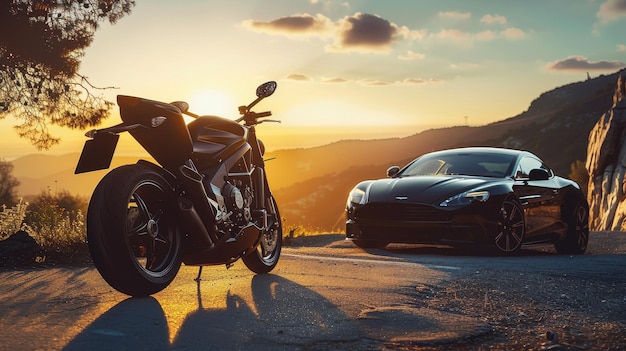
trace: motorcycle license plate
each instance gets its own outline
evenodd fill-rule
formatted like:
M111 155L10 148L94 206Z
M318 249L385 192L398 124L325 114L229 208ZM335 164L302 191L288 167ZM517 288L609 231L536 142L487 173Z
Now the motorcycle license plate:
M76 168L75 173L76 174L109 168L119 138L118 134L104 133L95 134L93 139L86 141Z

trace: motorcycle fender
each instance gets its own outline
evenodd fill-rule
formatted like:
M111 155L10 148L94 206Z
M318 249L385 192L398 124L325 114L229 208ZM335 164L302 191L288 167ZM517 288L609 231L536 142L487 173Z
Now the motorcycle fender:
M110 166L117 143L119 139L119 135L110 133L96 133L92 139L85 142L82 152L75 170L75 174L78 174L97 170L108 169Z

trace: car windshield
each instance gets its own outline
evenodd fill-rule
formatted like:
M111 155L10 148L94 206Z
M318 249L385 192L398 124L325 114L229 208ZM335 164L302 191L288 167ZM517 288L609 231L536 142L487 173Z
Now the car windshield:
M487 177L505 177L511 174L515 159L514 155L490 153L467 153L459 152L457 153L443 153L428 154L419 158L405 168L400 174L401 177L408 176L456 175L463 175Z

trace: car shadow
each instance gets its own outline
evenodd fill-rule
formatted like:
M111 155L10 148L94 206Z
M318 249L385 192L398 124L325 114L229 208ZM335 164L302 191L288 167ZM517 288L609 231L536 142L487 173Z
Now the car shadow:
M524 246L519 250L513 253L508 253L500 252L496 249L490 246L457 246L435 245L413 244L389 244L383 249L366 249L365 251L371 254L376 255L394 254L415 255L455 256L497 257L513 257L536 256L549 256L557 254L551 245L532 245Z

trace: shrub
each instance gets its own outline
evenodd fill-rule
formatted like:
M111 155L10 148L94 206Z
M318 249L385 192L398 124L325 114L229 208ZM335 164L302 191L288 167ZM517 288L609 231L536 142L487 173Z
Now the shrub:
M67 252L71 251L78 245L84 245L86 241L85 219L83 213L83 208L87 208L87 200L77 196L72 196L66 190L57 195L52 195L48 193L42 193L32 202L26 215L25 221L28 227L28 231L45 250L53 250L59 252Z
M29 204L20 199L16 205L10 208L3 204L2 206L2 210L0 213L0 241L5 239L19 230L25 229L24 219L26 215L26 210Z

